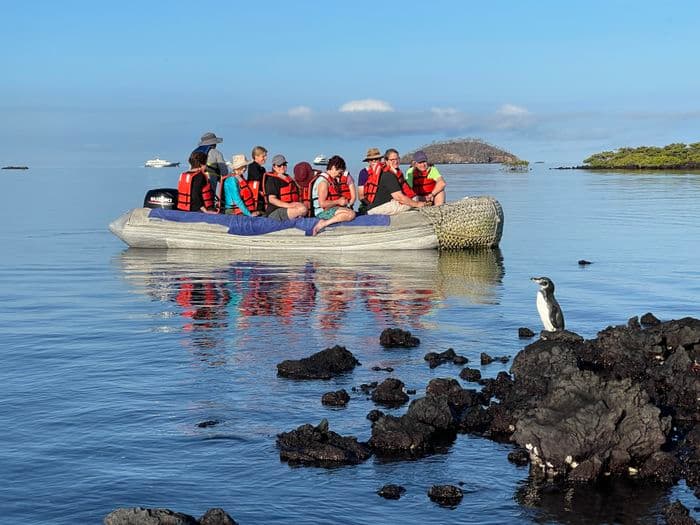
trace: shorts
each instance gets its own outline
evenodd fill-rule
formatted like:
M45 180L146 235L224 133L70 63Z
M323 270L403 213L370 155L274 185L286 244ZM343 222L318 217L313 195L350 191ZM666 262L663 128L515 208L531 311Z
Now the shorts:
M269 218L280 221L289 220L289 217L286 208L277 208L267 215L268 219Z
M388 202L368 210L367 213L369 215L381 214L390 215L395 215L412 209L407 205L401 204L393 199Z
M336 213L339 208L340 207L334 206L336 207L333 207L316 214L315 215L316 218L321 219L327 220L333 217Z

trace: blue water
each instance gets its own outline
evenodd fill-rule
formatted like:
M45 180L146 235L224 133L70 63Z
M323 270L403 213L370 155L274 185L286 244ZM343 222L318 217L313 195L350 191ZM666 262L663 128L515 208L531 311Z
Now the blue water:
M468 523L570 523L655 522L664 503L679 496L692 509L698 502L683 484L671 490L614 486L604 493L581 488L566 497L539 494L527 480L527 469L508 464L509 445L461 435L447 453L407 462L381 462L373 458L361 465L334 469L292 468L279 461L275 434L327 418L333 431L369 439L372 402L356 392L345 410L321 406L322 393L388 377L370 368L387 366L420 396L431 377L457 377L460 368L449 364L430 370L422 355L451 347L478 365L480 353L515 355L526 343L517 338L518 326L540 330L531 275L546 275L554 280L568 328L590 338L607 326L650 311L660 318L699 317L700 175L555 171L538 164L527 174L501 172L497 166L454 166L441 168L448 182L448 196L491 194L504 206L505 226L500 252L453 254L422 253L320 256L128 250L106 227L120 213L141 204L146 188L175 186L178 171L135 168L47 168L1 172L6 202L0 209L0 345L4 362L0 370L0 425L2 429L0 507L3 523L26 524L98 523L114 508L130 506L167 507L199 517L208 507L221 506L241 523ZM330 381L298 382L276 378L277 362L302 357L335 344L345 345L363 363L353 373ZM423 341L417 350L384 350L378 343L379 332L390 325L409 329ZM455 510L437 507L425 495L432 484L464 482L465 498ZM400 501L385 501L374 493L385 483L401 483L408 491ZM480 369L490 378L509 365L493 364ZM219 421L214 426L198 427L204 421ZM594 262L579 268L579 258Z

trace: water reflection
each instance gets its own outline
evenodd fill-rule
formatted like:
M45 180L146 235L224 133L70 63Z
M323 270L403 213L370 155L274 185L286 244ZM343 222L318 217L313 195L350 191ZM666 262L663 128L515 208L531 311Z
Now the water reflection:
M584 484L568 486L557 490L532 478L528 478L517 490L515 497L519 504L532 510L537 522L576 525L608 523L642 523L655 524L661 507L668 502L668 490L659 486L629 483L622 480L603 482L597 486Z
M498 302L498 286L504 273L501 253L497 250L445 253L431 251L318 254L287 252L280 254L221 251L155 250L128 249L117 257L125 277L136 290L164 303L179 305L182 331L191 335L192 344L201 348L211 348L220 342L221 333L233 328L238 337L252 327L259 333L277 326L301 325L322 332L333 333L346 323L372 323L379 327L394 326L422 327L423 317L435 310L447 297L461 297L472 303L493 304Z

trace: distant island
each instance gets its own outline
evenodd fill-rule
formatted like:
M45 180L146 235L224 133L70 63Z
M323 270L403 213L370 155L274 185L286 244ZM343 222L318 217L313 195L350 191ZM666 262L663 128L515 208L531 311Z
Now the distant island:
M402 156L401 163L408 164L412 161L414 152L421 150L425 152L430 162L436 164L482 164L491 163L512 164L522 162L513 154L478 139L456 139L447 141L435 142L420 147Z
M674 143L661 147L645 146L634 148L621 148L615 151L606 151L592 155L584 160L584 165L575 167L582 169L650 169L659 170L700 169L700 142L688 144L680 143Z

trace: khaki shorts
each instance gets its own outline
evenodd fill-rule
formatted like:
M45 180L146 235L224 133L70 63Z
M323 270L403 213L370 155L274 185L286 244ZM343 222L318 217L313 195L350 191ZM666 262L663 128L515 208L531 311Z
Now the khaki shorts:
M368 215L380 214L387 215L395 215L399 213L411 210L411 206L401 204L397 201L392 199L392 200L386 203L371 209L367 211Z

